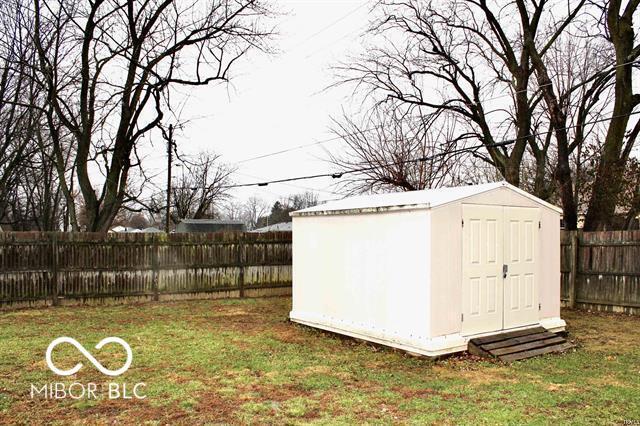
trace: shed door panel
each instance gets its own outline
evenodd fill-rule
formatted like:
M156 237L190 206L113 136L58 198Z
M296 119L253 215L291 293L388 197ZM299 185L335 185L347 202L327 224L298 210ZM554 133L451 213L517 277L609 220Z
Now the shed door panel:
M539 322L538 293L538 272L539 228L540 213L538 208L490 206L483 205L463 204L463 279L462 283L463 309L462 335L470 335L535 324ZM503 266L507 268L505 275Z
M502 276L503 254L503 210L502 206L463 205L463 218L464 222L463 233L463 315L462 332L466 335L488 331L499 330L503 328L503 281Z
M504 329L538 323L538 285L537 281L538 253L538 239L540 214L538 208L512 207L504 207L505 233L505 263L508 267L508 271L504 285Z

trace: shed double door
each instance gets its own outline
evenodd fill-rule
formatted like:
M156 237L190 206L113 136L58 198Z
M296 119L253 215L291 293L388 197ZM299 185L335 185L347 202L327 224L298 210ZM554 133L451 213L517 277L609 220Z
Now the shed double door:
M462 334L469 335L506 329L538 323L538 247L540 213L538 208L483 205L463 204L463 277L462 285L463 301Z

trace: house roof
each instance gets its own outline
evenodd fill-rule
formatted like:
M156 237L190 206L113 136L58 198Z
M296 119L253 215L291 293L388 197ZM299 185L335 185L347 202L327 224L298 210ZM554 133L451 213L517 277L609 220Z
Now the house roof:
M109 232L116 233L136 233L141 231L137 228L124 226L116 226L109 230Z
M161 233L165 232L156 227L150 226L152 227L148 227L141 230L141 232L146 233Z
M230 230L244 231L246 226L244 222L236 220L199 219L185 219L176 225L176 233L193 232L216 232Z
M259 233L270 232L281 232L292 231L292 222L282 222L284 223L279 223L255 229L249 232Z
M291 213L292 216L298 216L345 213L367 213L381 211L409 209L429 209L503 187L510 189L552 210L562 212L560 208L544 201L506 182L502 181L492 183L423 190L419 191L399 192L380 194L354 196L301 210Z
M231 220L209 219L182 219L180 223L191 224L217 224L215 225L222 224L226 225L229 224L233 224L244 225L244 222L240 220Z

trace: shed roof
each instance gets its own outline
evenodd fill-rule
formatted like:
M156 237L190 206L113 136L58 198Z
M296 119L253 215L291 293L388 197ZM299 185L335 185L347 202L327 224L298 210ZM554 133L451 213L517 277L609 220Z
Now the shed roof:
M544 201L504 181L477 185L471 185L414 191L355 196L330 202L294 212L290 215L298 216L346 213L366 213L393 210L418 208L429 209L503 187L510 189L552 210L561 212L560 208Z

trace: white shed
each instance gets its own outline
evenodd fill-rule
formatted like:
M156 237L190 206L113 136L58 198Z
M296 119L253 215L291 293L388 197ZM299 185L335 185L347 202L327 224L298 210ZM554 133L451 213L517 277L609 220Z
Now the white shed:
M564 330L566 324L560 317L560 209L504 182L429 190L353 197L293 212L293 305L290 317L292 321L430 356L466 350L468 341L472 338L501 332L540 326L556 332Z

